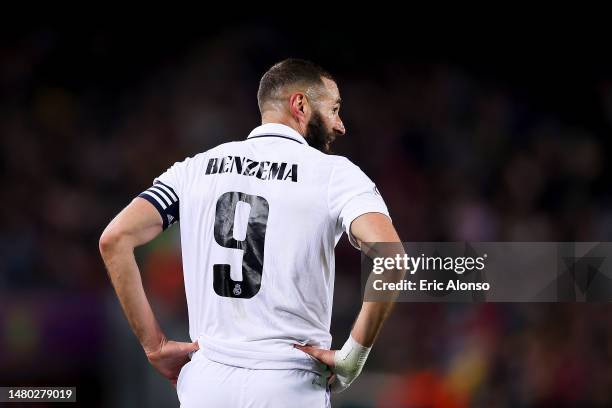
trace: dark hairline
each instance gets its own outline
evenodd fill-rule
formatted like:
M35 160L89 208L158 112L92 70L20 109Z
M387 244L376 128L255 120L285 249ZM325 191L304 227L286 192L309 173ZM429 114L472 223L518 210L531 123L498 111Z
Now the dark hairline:
M265 72L261 79L257 95L258 105L262 114L264 110L264 106L271 100L273 93L292 86L303 86L307 88L314 86L325 88L324 78L336 83L335 79L329 72L318 65L310 61L299 59L289 58L273 65L272 67ZM278 70L287 69L286 65L296 64L297 65L296 70L302 69L303 74L305 72L308 77L298 78L291 78L292 75L297 75L290 72L290 68L285 72L286 78L281 77L280 81L285 81L285 83L274 85L263 81L270 80L269 75L274 75L274 70ZM311 74L317 74L317 79L314 79ZM262 87L265 83L266 89L262 92ZM279 80L278 76L276 79Z

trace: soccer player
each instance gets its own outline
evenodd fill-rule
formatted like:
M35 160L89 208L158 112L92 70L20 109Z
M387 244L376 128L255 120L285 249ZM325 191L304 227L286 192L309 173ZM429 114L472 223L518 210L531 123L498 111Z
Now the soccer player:
M373 182L355 165L345 158L327 153L335 137L346 132L339 115L341 100L336 82L330 74L307 60L287 59L271 67L261 79L257 97L263 123L242 140L223 144L175 164L154 180L153 185L132 201L106 228L100 239L100 250L113 285L128 320L151 364L175 385L182 407L329 407L329 391L343 391L359 375L382 324L391 309L391 302L364 302L348 339L341 350L331 350L330 328L334 279L334 248L345 230L356 249L366 242L399 242L384 202ZM179 220L185 288L188 308L190 343L168 341L156 320L143 289L133 251Z

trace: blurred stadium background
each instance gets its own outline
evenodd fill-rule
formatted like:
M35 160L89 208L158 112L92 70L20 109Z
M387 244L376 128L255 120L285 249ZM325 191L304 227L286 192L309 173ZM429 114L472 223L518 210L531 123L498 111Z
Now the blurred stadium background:
M178 407L174 389L149 367L119 308L96 248L99 234L111 218L170 164L226 141L243 139L259 121L255 95L259 78L272 63L289 56L313 59L336 75L344 101L341 113L349 133L335 143L335 153L348 156L378 184L402 238L407 241L612 241L611 151L612 109L612 64L605 52L565 37L519 38L513 35L487 42L432 34L435 28L423 31L373 26L351 32L331 25L303 31L269 20L243 22L224 28L213 23L168 28L162 25L61 28L43 27L4 31L0 40L0 294L0 385L76 385L81 407ZM612 406L612 329L606 304L411 304L399 304L383 331L361 378L346 392L334 398L334 407L527 407ZM187 340L186 308L182 283L178 227L137 252L148 294L168 336ZM332 331L335 347L343 344L360 304L359 254L343 239L337 250L337 276Z

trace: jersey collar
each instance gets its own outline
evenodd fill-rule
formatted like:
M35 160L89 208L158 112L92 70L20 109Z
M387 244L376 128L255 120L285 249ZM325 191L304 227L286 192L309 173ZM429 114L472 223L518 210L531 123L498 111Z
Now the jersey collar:
M269 123L259 126L252 131L247 138L248 139L258 138L263 137L275 137L279 138L292 140L301 144L308 145L304 137L292 128L282 124L274 123Z

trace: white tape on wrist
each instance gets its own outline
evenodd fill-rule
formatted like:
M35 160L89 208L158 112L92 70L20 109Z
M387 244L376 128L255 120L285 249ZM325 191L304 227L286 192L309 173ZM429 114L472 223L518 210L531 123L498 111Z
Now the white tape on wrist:
M336 380L331 386L332 392L340 392L346 389L360 374L364 366L371 349L371 347L365 347L354 340L352 336L349 337L341 349L336 351L334 358L334 368L333 370L336 375Z

